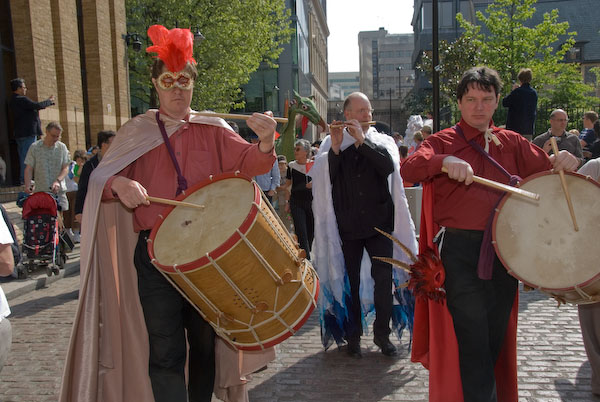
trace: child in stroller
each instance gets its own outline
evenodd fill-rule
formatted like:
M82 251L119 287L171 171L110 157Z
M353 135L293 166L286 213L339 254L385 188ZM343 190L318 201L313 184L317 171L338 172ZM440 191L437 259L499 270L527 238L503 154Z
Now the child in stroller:
M23 263L17 272L19 278L25 278L33 271L36 265L46 267L47 275L59 275L59 269L63 269L67 258L66 252L73 248L73 243L66 235L58 213L59 207L56 200L51 193L37 192L27 197L23 202L22 216L24 223L23 246L22 244Z

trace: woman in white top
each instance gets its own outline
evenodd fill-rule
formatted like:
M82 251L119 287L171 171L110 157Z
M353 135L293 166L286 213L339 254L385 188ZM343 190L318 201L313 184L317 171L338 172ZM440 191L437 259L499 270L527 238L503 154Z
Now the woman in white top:
M0 285L0 371L1 371L7 356L10 350L12 341L12 330L10 322L6 317L10 314L10 309L6 297ZM0 276L7 276L12 274L14 267L11 245L14 241L5 221L0 217Z

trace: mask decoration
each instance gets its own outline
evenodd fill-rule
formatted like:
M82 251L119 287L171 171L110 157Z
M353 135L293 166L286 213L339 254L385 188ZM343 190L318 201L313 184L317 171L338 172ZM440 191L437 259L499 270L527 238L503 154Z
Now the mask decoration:
M179 87L189 85L188 83L182 83L178 75L188 74L181 72L189 62L195 65L196 61L193 57L193 35L189 29L174 28L168 31L164 26L158 25L153 25L148 30L148 37L153 41L153 46L149 46L146 50L148 53L152 52L157 53L157 57L164 62L167 69L172 73L176 73L172 81L180 84L173 84ZM159 83L162 81L159 76ZM186 77L191 80L190 76ZM194 85L192 80L191 85Z
M169 71L165 71L157 79L158 86L164 90L169 90L173 89L177 87L183 90L188 90L193 89L194 81L190 75L186 71L181 71L177 73L173 73Z

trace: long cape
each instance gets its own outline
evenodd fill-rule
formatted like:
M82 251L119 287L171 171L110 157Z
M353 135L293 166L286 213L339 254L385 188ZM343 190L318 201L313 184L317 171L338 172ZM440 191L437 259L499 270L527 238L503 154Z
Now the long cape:
M149 111L130 120L120 129L99 166L92 173L84 206L81 245L79 303L75 318L63 375L60 398L61 402L81 401L126 402L133 401L154 402L148 371L149 349L147 331L138 295L136 270L133 264L133 256L138 236L133 229L132 211L124 207L119 201L101 202L102 193L107 180L147 152L164 143L155 119L156 110ZM232 367L240 369L229 373L234 379L221 377L215 388L225 384L239 385L241 377L272 358L273 350L266 354L257 354L247 359L240 357ZM231 129L221 118L197 116L192 110L189 118L190 123L211 125ZM163 115L166 130L169 137L186 122L182 120L175 120Z
M313 211L315 222L315 239L312 251L314 265L319 275L321 289L319 300L322 340L324 346L327 348L335 341L339 346L343 341L345 334L344 328L349 316L350 288L345 266L332 198L332 188L329 174L328 155L332 140L327 136L322 143L314 164L309 174L313 180ZM388 183L394 204L394 230L393 235L414 252L417 248L415 229L409 210L399 170L399 151L392 138L371 128L366 134L367 138L375 144L385 147L394 161L394 172L388 176ZM407 325L412 335L414 300L411 292L398 286L407 281L408 275L403 271L394 268L394 306L392 320L394 331L400 338ZM365 333L374 311L374 302L373 298L374 284L370 273L371 263L368 255L365 251L361 264L361 287L362 323ZM410 264L410 258L405 255L398 246L394 245L393 257ZM355 140L345 129L341 150L354 144Z
M451 316L445 303L438 303L428 299L417 298L415 302L414 334L411 361L422 363L429 371L429 402L463 402L463 396L458 357L458 347ZM518 291L514 303L501 352L495 367L495 372L498 398L498 402L514 402L518 401L517 379L516 341L518 312ZM437 250L437 246L433 242L433 238L440 228L433 222L433 208L434 192L432 182L423 183L422 211L419 242L419 252L425 251L428 247L433 250Z

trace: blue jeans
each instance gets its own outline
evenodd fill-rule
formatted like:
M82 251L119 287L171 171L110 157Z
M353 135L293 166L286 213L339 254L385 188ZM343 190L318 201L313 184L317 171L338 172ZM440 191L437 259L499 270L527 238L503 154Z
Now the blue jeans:
M35 136L31 136L27 137L16 138L15 140L17 144L17 148L19 156L20 170L20 183L24 183L25 158L27 154L29 147L35 142L36 138Z

